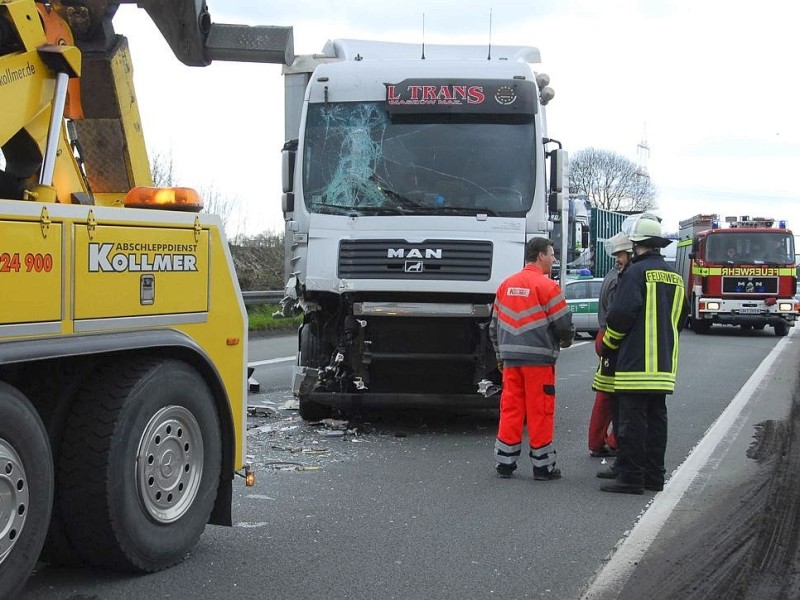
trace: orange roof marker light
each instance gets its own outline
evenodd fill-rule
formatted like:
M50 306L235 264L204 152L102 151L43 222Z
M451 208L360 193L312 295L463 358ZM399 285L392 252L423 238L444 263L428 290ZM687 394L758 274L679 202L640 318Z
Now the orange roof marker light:
M192 212L200 212L203 207L203 202L198 192L192 188L180 187L159 188L153 187L139 186L130 190L126 196L124 206L128 208L141 208L173 210Z

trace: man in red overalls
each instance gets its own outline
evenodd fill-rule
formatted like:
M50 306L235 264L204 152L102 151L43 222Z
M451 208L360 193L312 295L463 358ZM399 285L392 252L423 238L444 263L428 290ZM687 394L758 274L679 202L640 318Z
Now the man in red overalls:
M500 422L495 448L496 469L499 477L510 478L521 453L523 427L527 421L534 480L553 480L561 478L561 471L556 466L556 454L553 443L555 400L555 365L560 349L570 346L574 337L572 314L558 285L549 276L554 259L553 242L545 238L532 238L526 246L524 268L503 281L497 290L489 332L503 373L503 388L500 404Z

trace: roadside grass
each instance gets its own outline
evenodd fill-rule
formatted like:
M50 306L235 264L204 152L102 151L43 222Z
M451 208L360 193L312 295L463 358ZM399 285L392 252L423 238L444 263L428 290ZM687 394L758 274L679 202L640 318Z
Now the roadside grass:
M302 315L287 317L274 317L273 314L281 308L277 305L254 305L247 308L249 327L249 331L265 331L289 329L296 329L302 322Z

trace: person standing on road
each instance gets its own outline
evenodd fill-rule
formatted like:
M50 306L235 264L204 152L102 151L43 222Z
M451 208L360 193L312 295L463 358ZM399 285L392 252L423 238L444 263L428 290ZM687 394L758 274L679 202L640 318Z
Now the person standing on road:
M605 333L607 313L617 289L619 280L630 261L632 250L631 242L625 233L620 232L605 241L607 253L615 259L615 265L606 275L603 281L598 301L598 321L599 331L595 341L595 348L597 355L601 357L602 341ZM595 399L590 419L588 433L588 446L592 457L614 456L616 450L615 432L617 427L616 408L616 400L610 392L600 390L596 390Z
M633 222L628 236L633 244L634 257L619 286L607 316L607 328L603 341L601 362L594 381L599 389L610 389L617 395L619 408L618 449L615 467L597 473L600 478L614 478L613 482L602 485L600 490L616 493L642 494L644 489L659 491L663 489L665 474L664 461L667 439L667 418L666 395L673 393L676 379L679 348L679 333L688 314L688 304L685 297L682 277L668 266L658 249L668 246L670 240L663 237L660 223L648 214Z
M558 284L549 277L554 259L553 241L545 238L533 238L526 245L524 268L503 281L497 290L489 331L503 377L503 388L500 403L500 419L495 449L497 475L502 478L511 477L521 452L523 428L527 419L531 461L535 480L553 480L561 478L561 471L556 466L556 453L553 445L555 400L555 365L561 348L569 347L574 337L572 314Z

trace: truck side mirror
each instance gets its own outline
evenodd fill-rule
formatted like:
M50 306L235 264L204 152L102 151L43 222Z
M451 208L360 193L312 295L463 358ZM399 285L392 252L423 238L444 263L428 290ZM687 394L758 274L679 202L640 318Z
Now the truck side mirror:
M560 149L550 150L550 191L559 193L564 191L564 179L566 174L567 162L567 151Z
M293 182L295 166L295 162L298 145L298 139L286 141L282 150L282 193L289 193L293 191Z

